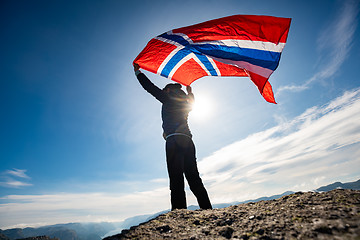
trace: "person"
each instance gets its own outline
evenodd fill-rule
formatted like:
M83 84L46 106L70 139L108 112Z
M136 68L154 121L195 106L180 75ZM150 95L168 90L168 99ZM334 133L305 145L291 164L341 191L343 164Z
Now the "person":
M172 83L168 84L162 89L158 88L147 78L145 74L141 72L138 64L134 63L134 70L138 80L144 89L162 103L162 112L161 110L162 120L163 136L166 141L166 154L167 168L170 181L171 209L187 209L184 180L184 174L188 182L190 189L195 196L201 209L213 209L209 197L201 179L197 168L195 147L192 139L192 135L188 125L188 115L191 110L194 100L194 96L190 86L186 86L187 94L181 89L182 86L178 83Z

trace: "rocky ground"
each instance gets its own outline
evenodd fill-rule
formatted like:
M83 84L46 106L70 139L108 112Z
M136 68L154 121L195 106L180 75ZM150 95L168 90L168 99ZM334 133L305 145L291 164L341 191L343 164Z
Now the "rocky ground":
M120 234L105 238L106 240L129 239L360 239L360 190L343 190L339 189L322 193L311 192L301 193L301 192L289 195L276 200L242 204L220 209L208 210L197 210L193 211L185 210L177 210L159 216L145 223L132 227L128 230L123 230Z

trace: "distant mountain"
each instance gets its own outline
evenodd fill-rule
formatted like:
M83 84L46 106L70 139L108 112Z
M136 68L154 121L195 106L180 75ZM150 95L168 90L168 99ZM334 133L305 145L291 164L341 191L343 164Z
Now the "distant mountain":
M0 240L10 240L10 238L9 238L4 234L2 230L0 230Z
M284 196L289 195L295 193L292 191L287 191L281 194L275 195L268 197L264 197L258 198L254 200L249 200L241 202L237 202L236 205L239 204L244 203L255 202L271 200L278 199Z
M51 238L57 238L63 240L101 240L104 235L110 231L116 228L113 223L70 223L66 224L60 224L47 226L36 228L25 228L23 229L19 228L4 230L1 232L10 239L21 239L33 237L38 236L47 236Z
M234 205L235 205L252 202L257 202L261 201L272 200L277 199L283 196L289 195L295 193L291 191L287 191L283 193L278 195L274 195L269 197L263 197L251 200L248 200L240 202L238 201L230 203L227 203L213 204L213 208L223 208L228 207ZM195 210L199 209L199 207L194 205L192 205L187 208L190 210Z
M323 186L317 189L316 190L316 191L323 192L330 191L336 189L345 189L360 190L360 179L354 182L350 182L346 183L337 182L330 184L326 186Z
M62 239L75 240L79 240L79 239L75 231L63 227L59 227L47 226L46 227L36 228L25 228L23 229L19 228L4 230L3 233L8 237L11 239L21 239L33 237L38 236L48 236L52 238L56 237L57 238Z

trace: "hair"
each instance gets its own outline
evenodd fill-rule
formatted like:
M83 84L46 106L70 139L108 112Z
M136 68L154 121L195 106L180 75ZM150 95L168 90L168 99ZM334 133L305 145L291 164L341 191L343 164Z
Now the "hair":
M163 89L164 90L168 89L170 90L168 94L169 94L170 97L175 99L178 100L185 99L187 96L185 92L181 89L182 87L182 85L178 83L169 83L171 84L167 84Z
M182 87L181 84L177 83L169 83L171 84L167 84L163 89L163 90L168 89L175 90L179 89L179 91Z

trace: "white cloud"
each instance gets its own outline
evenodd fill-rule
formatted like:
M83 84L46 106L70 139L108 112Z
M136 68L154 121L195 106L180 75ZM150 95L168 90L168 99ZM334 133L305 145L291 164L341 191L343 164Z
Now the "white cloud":
M27 176L25 172L28 170L17 169L15 168L12 170L8 170L7 169L6 174L11 175L17 177L28 179L31 177Z
M345 180L352 180L360 178L360 89L351 91L323 106L315 107L309 109L299 116L290 121L284 122L273 128L251 135L220 150L199 162L199 169L202 174L213 200L218 201L225 199L233 201L245 200L254 195L259 196L277 194L287 190L311 190L333 181Z
M279 88L277 94L283 91L288 91L299 92L308 89L313 82L321 81L327 78L334 76L338 71L350 52L354 38L354 34L356 30L357 25L358 5L358 1L342 1L343 5L337 17L335 17L332 23L328 24L328 27L321 32L318 39L317 44L320 54L320 66L317 72L309 79L300 85L283 86Z
M24 182L11 179L8 179L3 182L0 182L0 186L5 187L13 188L17 188L29 186L32 186L32 184Z
M28 226L39 225L41 222L43 225L50 224L72 222L88 222L111 221L120 221L127 217L131 217L136 215L149 214L164 210L169 205L168 188L164 187L150 191L138 192L127 194L89 193L63 193L43 195L10 195L0 198L1 202L0 207L0 228L7 228L19 225L24 226Z
M14 168L13 170L8 170L4 172L0 175L0 179L1 177L2 181L0 181L0 186L2 187L15 188L19 188L28 186L32 186L32 184L25 181L27 181L31 179L26 173L27 170L19 169ZM21 180L17 179L20 178Z

